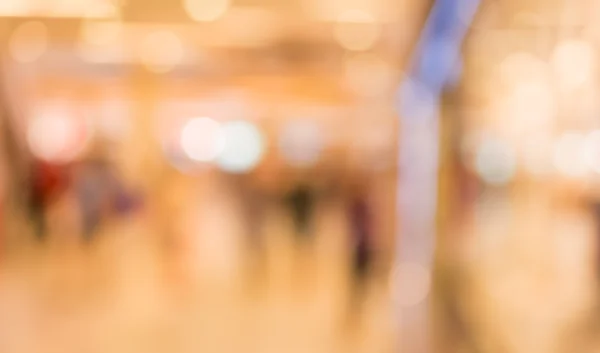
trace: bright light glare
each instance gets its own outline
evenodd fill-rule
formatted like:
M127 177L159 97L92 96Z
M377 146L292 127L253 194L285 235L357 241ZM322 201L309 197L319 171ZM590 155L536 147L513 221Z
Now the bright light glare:
M251 123L246 121L233 121L224 125L223 129L223 133L226 142L224 147L217 160L218 165L222 170L233 173L242 173L250 171L259 164L264 154L266 147L266 142L261 132L258 127Z
M221 125L217 122L209 118L203 117L190 119L182 129L180 137L180 145L185 154L191 159L198 162L209 162L215 159L220 154L224 147L225 143Z
M476 159L476 170L478 174L486 183L497 186L505 185L512 180L516 172L516 157L514 152L507 144L502 141L494 139L490 139L482 142L477 152Z
M594 49L591 44L582 40L569 39L562 42L556 47L552 57L552 63L555 74L561 88L568 89L574 89L580 87L591 80L594 77L596 69L596 57Z
M29 63L36 61L42 56L47 49L48 43L48 29L44 23L37 21L30 21L22 24L14 30L9 42L9 51L13 59L18 62Z
M290 121L284 126L280 136L280 150L287 163L294 166L302 167L314 165L318 160L323 148L323 137L320 129L318 125L311 121L305 120Z
M342 13L339 17L334 29L335 38L342 47L348 50L355 51L364 51L370 49L375 45L381 34L381 30L380 26L372 15L368 12L357 10L350 10Z
M188 14L193 20L201 22L211 21L215 21L225 14L230 4L230 0L183 0L183 4L184 8Z
M28 125L27 140L30 149L35 156L45 161L63 163L68 162L74 159L84 150L87 145L87 136L84 125L73 118L60 112L47 112L32 119Z
M0 16L7 17L38 17L61 18L78 18L82 17L95 18L104 18L113 17L120 11L110 1L104 0L65 0L53 1L29 0L2 0L0 3Z
M184 46L179 37L173 32L165 30L161 30L149 33L140 45L140 61L151 71L157 73L166 73L170 71L182 61L184 56Z
M577 132L569 132L562 135L556 143L554 149L554 157L553 159L555 168L562 174L569 177L582 177L587 171L587 165L584 150L586 137L582 134Z

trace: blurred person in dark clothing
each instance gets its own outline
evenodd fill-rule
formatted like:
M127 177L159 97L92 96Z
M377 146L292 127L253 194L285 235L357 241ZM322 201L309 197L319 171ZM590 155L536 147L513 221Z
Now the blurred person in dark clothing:
M365 187L361 186L353 190L347 205L347 210L350 226L350 247L351 262L350 267L351 273L349 293L348 322L351 326L355 326L358 322L361 316L368 289L368 283L372 272L375 255L375 244L373 230L373 211Z
M299 287L298 294L302 294L305 289L308 289L307 282L311 280L312 262L310 248L314 239L312 225L316 200L315 190L306 184L301 183L294 186L285 197L285 203L291 215L294 229L295 244L293 266L296 279L296 283Z
M291 213L296 237L298 241L303 243L309 241L312 235L311 228L311 224L315 201L315 196L313 190L305 184L298 184L290 191L286 198L286 203Z
M96 156L79 163L73 168L74 172L73 183L81 210L82 218L84 240L89 241L103 221L112 216L118 216L127 214L131 211L135 210L139 205L139 199L123 185L109 162L102 157Z
M112 197L113 189L113 179L108 170L105 162L101 160L86 161L78 165L75 169L75 177L74 184L81 209L83 232L83 236L85 240L90 240L92 235L100 223L101 218L108 210L109 204Z

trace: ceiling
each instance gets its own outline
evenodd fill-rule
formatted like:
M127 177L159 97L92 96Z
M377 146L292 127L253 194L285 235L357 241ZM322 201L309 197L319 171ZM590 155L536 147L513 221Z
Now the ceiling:
M133 42L139 41L139 36L153 29L166 28L176 32L190 43L206 47L254 47L284 43L289 46L310 43L332 41L336 23L345 21L344 16L356 26L377 26L382 33L381 40L377 43L382 46L398 46L390 43L404 42L416 31L427 10L429 1L394 0L231 0L220 15L209 21L194 21L192 12L186 12L184 2L209 3L229 0L30 0L2 0L0 6L0 18L4 15L3 26L4 37L9 36L12 29L22 21L33 18L43 19L49 25L51 38L56 44L72 43L77 40L82 22L103 20L119 22L128 41ZM12 13L10 3L27 5L19 7L13 4ZM56 6L63 3L79 5Z

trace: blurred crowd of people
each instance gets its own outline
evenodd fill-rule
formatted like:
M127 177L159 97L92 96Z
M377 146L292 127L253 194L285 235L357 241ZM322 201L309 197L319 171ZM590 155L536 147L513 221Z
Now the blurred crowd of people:
M293 280L300 287L311 286L310 278L306 278L306 268L314 258L314 244L317 238L330 236L316 229L315 220L323 205L331 204L332 200L342 205L342 209L347 225L348 279L347 314L344 319L354 328L360 321L369 286L369 279L375 275L378 250L378 237L374 225L377 215L372 200L369 181L353 177L351 182L333 179L326 183L318 182L313 178L300 178L275 191L262 188L246 181L247 175L228 176L223 174L218 179L232 181L228 186L241 206L241 214L236 215L232 208L229 215L214 221L228 223L241 222L244 235L242 240L243 256L247 261L239 262L246 280L254 289L265 285L264 279L268 277L266 262L268 242L265 232L265 219L268 209L276 208L290 220L293 249ZM127 183L102 149L97 149L79 160L63 164L50 163L33 157L22 195L25 200L26 217L35 239L43 248L52 237L75 237L71 242L84 249L99 241L104 226L116 220L140 217L151 227L155 227L166 241L161 243L162 251L176 256L191 250L180 248L192 246L179 231L181 227L176 209L157 208L151 191L144 192ZM207 198L208 205L216 201L210 198L221 197L217 192L199 196ZM174 193L174 202L186 207L184 200L178 200ZM158 190L167 188L171 185L157 185ZM203 183L201 179L195 181L191 183ZM221 234L210 234L217 238ZM184 193L192 192L184 188Z

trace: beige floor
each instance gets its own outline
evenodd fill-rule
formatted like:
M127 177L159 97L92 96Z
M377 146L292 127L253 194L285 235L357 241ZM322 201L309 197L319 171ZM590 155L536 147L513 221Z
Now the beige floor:
M339 209L322 210L317 221L319 238L311 257L301 257L303 265L294 265L294 250L289 232L289 225L279 213L273 211L265 227L268 244L265 275L261 282L247 280L239 238L242 227L225 228L215 224L205 227L182 255L169 257L151 242L152 230L143 222L131 222L126 225L113 225L104 232L102 242L84 252L65 241L56 241L5 261L0 272L0 353L166 352L393 352L393 315L384 281L375 283L365 307L362 330L352 336L343 328L347 282L344 245L344 222ZM208 236L221 233L218 241Z
M595 272L595 231L593 219L583 211L557 207L539 198L508 199L496 197L482 200L477 209L473 224L465 226L468 241L460 256L466 275L460 290L460 306L463 310L473 339L483 352L526 352L530 353L589 352L582 348L584 331L593 329L584 325L596 313L597 295Z

